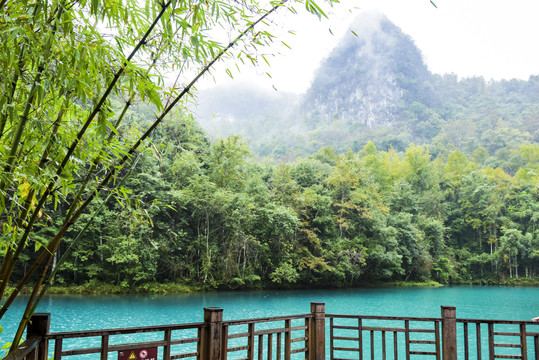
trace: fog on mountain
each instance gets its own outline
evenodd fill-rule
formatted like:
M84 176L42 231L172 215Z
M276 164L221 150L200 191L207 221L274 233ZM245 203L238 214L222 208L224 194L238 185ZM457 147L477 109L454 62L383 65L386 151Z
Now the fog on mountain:
M217 87L201 92L195 117L213 138L240 133L258 155L290 160L315 153L322 147L330 146L338 153L351 149L358 152L368 141L373 141L380 150L395 149L402 152L411 143L429 145L434 155L458 148L469 156L479 147L486 148L492 156L525 143L532 143L539 138L538 111L539 78L531 77L529 81L507 80L486 82L482 77L459 79L453 74L438 75L430 72L413 40L382 14L375 12L367 12L358 16L345 36L317 69L312 84L305 94L299 95L260 89L253 85L239 84L232 87ZM510 128L512 135L503 141L498 138ZM490 164L504 166L503 161L492 160Z

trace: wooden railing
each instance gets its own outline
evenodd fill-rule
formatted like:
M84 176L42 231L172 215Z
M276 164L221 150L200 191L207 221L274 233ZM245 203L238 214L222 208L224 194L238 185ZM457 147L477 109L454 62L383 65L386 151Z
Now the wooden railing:
M27 330L27 340L15 351L10 353L4 360L57 360L76 355L99 354L100 360L108 360L112 352L118 360L169 360L189 358L200 360L302 359L311 360L324 360L328 355L331 360L358 359L372 360L425 358L441 360L472 359L508 359L539 360L539 323L524 321L457 319L455 307L442 306L441 318L429 318L325 314L325 303L313 302L309 314L243 320L223 321L223 310L219 308L204 308L204 322L198 323L101 330L49 333L50 314L35 314ZM144 343L132 338L136 334L144 334ZM326 342L326 326L328 331L328 337Z
M309 342L310 336L309 331L312 318L310 314L306 315L291 316L261 319L232 321L223 323L223 349L222 353L226 354L225 358L229 357L231 353L236 353L241 352L243 356L238 359L254 359L256 353L259 359L264 357L264 352L268 359L272 359L275 352L276 358L280 360L283 354L285 359L289 359L291 355L303 353L305 358L309 358ZM274 325L257 330L255 327L262 327L267 324L284 323L282 326ZM294 324L292 323L297 320L305 323ZM243 328L238 330L234 333L234 328ZM294 347L297 343L299 346Z
M327 315L330 321L330 360L342 360L343 356L353 353L355 359L379 359L384 360L390 358L395 359L404 358L409 359L413 355L429 355L439 360L441 355L440 346L440 330L439 323L443 320L436 318L421 318L405 317L375 316Z
M190 324L157 326L117 329L87 331L81 332L66 332L49 334L45 336L46 341L54 340L54 360L59 360L66 356L90 354L100 354L100 360L107 360L109 352L114 352L131 351L134 349L153 348L154 347L163 348L164 359L179 359L192 357L196 358L199 354L200 350L199 341L201 337L200 333L206 328L206 324L202 323L194 323ZM110 341L112 337L123 335L139 334L142 333L161 333L161 339L153 341L138 343L128 343L111 345ZM96 338L100 338L99 346L95 347L75 348L64 349L63 345L66 339L73 339ZM171 350L174 345L198 344L195 348L187 346L187 350L172 355ZM195 330L198 334L193 337L189 335L173 339L171 334L174 332L185 333L189 330Z
M519 321L491 320L465 319L457 319L457 332L463 335L457 337L460 341L464 351L463 360L475 359L482 359L485 353L489 353L489 359L539 359L539 323L529 321L525 322ZM482 335L486 333L486 337Z

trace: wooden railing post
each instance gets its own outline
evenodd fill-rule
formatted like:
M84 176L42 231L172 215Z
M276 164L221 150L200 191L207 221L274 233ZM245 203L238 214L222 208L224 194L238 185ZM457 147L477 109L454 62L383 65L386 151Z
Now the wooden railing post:
M202 360L220 360L222 355L224 360L226 357L226 353L221 355L221 344L223 331L222 328L222 319L223 309L221 308L209 307L204 309L204 317L205 327L201 330L200 349L199 358Z
M310 356L310 360L325 360L325 303L321 302L311 302L311 312L313 315L312 327L311 332L311 337L309 340L310 347L309 352Z
M456 308L452 306L441 306L442 324L442 338L443 360L457 360L457 348L456 325Z
M538 360L539 360L539 335L535 335L534 338L535 355L535 359Z
M45 337L49 331L50 325L50 313L37 313L33 314L27 327L27 338L35 336L40 336L42 338L39 344L27 357L27 359L44 360L48 360L48 341Z

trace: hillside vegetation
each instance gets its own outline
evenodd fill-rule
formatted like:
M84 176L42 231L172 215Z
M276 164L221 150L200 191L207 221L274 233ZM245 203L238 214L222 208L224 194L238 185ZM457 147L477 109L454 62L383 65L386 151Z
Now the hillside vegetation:
M339 155L330 147L321 148L316 154L288 163L258 162L243 141L235 135L211 142L193 120L178 117L158 130L153 146L143 155L136 169L123 186L130 205L124 199L108 200L60 268L56 285L108 283L124 289L155 283L177 283L214 288L353 286L368 282L435 280L442 283L498 283L506 280L536 276L539 269L539 145L523 145L515 156L523 165L512 174L484 164L484 156L468 157L457 149L444 158L432 156L426 147L411 144L403 152L378 150L372 142L357 152L350 150ZM54 230L65 208L55 212L49 209L52 221L33 236L45 238ZM84 225L83 221L67 234L66 242L56 255L61 256ZM26 255L29 261L35 253L29 251ZM96 203L92 210L103 204Z
M181 113L157 129L152 141L140 155L135 171L123 170L128 176L118 197L97 201L66 235L66 242L59 248L52 265L59 270L55 285L79 285L88 290L105 283L120 291L160 289L158 284L174 284L176 288L193 287L237 289L241 288L351 286L375 282L409 281L451 283L492 283L537 282L539 263L539 79L488 82L481 78L459 79L453 75L430 74L412 40L382 16L357 20L361 30L344 38L320 67L311 88L303 96L261 93L240 85L223 93L217 89L201 95L197 114L204 129L192 118ZM34 231L31 238L44 243L56 232L67 210L61 202L42 211L46 223ZM124 133L134 133L145 126L153 111L141 105L128 111ZM30 248L22 255L28 265L36 254ZM20 268L17 275L22 276L26 269Z

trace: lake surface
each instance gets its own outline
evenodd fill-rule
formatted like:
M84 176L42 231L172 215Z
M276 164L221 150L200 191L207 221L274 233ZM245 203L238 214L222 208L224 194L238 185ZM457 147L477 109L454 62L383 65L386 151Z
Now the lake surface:
M220 307L224 309L223 316L226 320L309 313L311 300L326 302L326 313L374 315L440 317L440 305L457 306L457 317L468 318L518 320L528 320L539 315L539 288L497 287L447 287L433 288L411 287L383 287L381 288L362 288L338 290L264 291L246 292L225 292L147 296L138 295L100 296L52 296L44 298L37 312L51 312L51 332L110 328L196 322L202 321L204 307ZM15 331L15 324L23 310L23 299L19 299L12 307L1 321L4 331L2 339Z
M440 317L440 306L445 305L457 306L457 318L528 320L539 315L539 288L497 287L449 287L433 288L411 287L383 287L381 288L362 288L338 290L264 291L248 292L226 292L149 296L52 296L44 298L37 311L51 313L51 332L142 326L197 322L203 321L203 307L220 307L224 309L223 316L225 320L254 318L283 315L302 314L310 312L310 301L326 302L326 313L343 314L427 317ZM6 314L0 325L5 329L0 336L2 341L10 341L24 306L23 299L19 299Z

